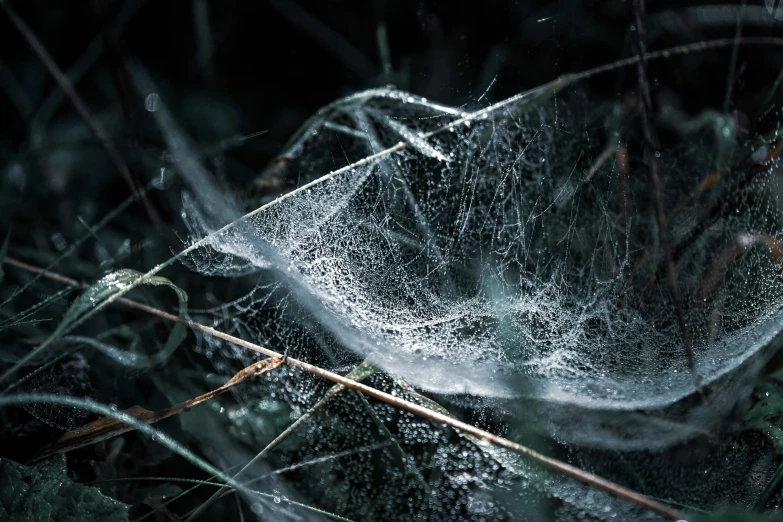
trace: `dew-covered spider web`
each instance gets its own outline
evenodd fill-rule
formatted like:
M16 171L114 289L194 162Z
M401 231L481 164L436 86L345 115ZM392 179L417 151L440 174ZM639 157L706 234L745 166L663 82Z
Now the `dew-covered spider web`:
M682 501L709 508L728 499L741 503L758 496L767 470L751 486L728 483L705 490L700 470L673 475L670 448L712 432L730 412L749 397L756 374L778 346L783 317L783 223L776 111L766 113L768 132L749 136L738 117L709 108L689 116L664 103L654 121L661 138L655 151L673 270L661 243L642 144L636 96L595 102L574 76L490 106L449 107L393 88L374 89L343 98L314 114L262 176L257 186L267 191L249 207L260 208L248 219L233 195L213 184L163 106L155 115L186 183L181 214L194 242L207 241L184 260L189 267L226 284L228 300L205 296L215 307L189 310L190 317L233 335L344 375L370 367L361 377L368 384L439 412L444 404L473 422L515 440L547 440L548 450L661 498L688 491ZM243 465L295 422L295 430L244 476L273 490L275 501L247 497L255 514L285 519L303 516L286 501L297 498L351 519L574 520L635 520L656 515L567 478L543 471L523 459L349 391L329 396L329 384L292 369L278 369L269 378L233 390L239 406L220 413L235 444L229 445L223 427L185 416L182 425L198 438L208 458L224 469ZM198 335L198 350L207 355L220 375L230 375L257 355L207 335ZM727 451L717 445L711 474L742 478L757 464L764 449L752 445ZM168 391L171 402L183 401L195 393ZM682 318L672 298L674 284L680 293ZM228 221L236 224L215 235Z
M775 136L737 144L734 118L709 110L692 119L670 113L667 124L682 139L657 152L676 278L693 353L696 377L691 372L671 293L639 140L634 102L595 107L575 89L558 84L496 107L473 112L447 107L390 88L362 92L321 110L291 143L285 154L286 174L300 185L375 154L379 156L276 204L252 218L252 225L217 237L193 262L198 270L214 276L273 271L283 275L272 290L258 288L253 302L241 304L259 338L281 352L294 354L323 343L336 344L429 392L502 399L534 398L559 425L580 414L580 428L561 426L559 436L593 444L664 445L684 437L717 408L731 407L731 400L758 353L770 346L780 330L783 287L779 169ZM592 429L580 410L595 412L665 412L622 430L598 416ZM193 233L201 237L213 227L199 213L198 196L186 198L185 216ZM720 392L710 385L721 379Z

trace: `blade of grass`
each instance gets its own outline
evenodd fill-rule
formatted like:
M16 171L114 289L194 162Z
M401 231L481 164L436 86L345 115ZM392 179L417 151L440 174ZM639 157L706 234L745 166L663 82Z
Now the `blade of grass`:
M266 476L286 473L300 469L309 466L330 461L344 457L388 447L393 444L391 442L387 441L364 446L354 449L344 451L330 455L313 459L295 464L269 472ZM263 479L265 477L260 477L246 484L249 484Z
M219 482L211 482L212 478L205 480L194 479L175 477L132 477L130 478L119 478L97 481L88 483L87 485L94 485L121 482L156 481L163 482L175 482L195 484L193 488L185 491L163 503L160 508L187 494L198 487L207 486L221 487L224 485ZM309 510L336 520L352 522L350 519L301 503L282 497L254 490L246 490L249 492L272 500L276 500ZM140 522L156 512L157 508L134 520ZM304 463L305 465L316 462Z
M250 490L226 475L221 471L199 457L162 431L158 430L126 413L114 410L107 406L90 399L83 399L55 394L30 393L10 396L0 397L0 407L7 406L21 406L29 404L46 404L78 408L107 417L113 417L132 426L141 433L151 438L164 447L181 456L189 462L210 474L215 476L248 494L255 494L267 497L274 497L271 495Z
M52 334L43 342L22 357L0 376L0 382L6 380L25 365L41 354L55 341L71 330L77 325L83 323L87 316L92 316L91 310L98 307L108 298L113 296L125 286L143 277L142 273L129 269L123 269L111 273L104 276L92 285L71 304ZM162 285L170 288L176 293L179 303L179 313L184 316L186 315L187 294L167 279L162 277L146 278L147 283L156 286ZM179 324L170 333L170 341L174 339L181 339L185 325Z
M108 213L90 230L72 242L68 248L46 267L44 271L52 268L71 255L88 239L91 237L91 233L96 233L127 209L136 200L136 196L130 196ZM0 303L0 307L4 306L38 280L42 276L42 272L37 272L35 276L21 287L16 289L9 298ZM141 191L146 192L153 185L149 184Z
M135 522L141 522L156 513L161 509L167 506L177 500L186 496L194 491L204 485L213 485L217 487L223 487L225 484L218 482L209 482L217 477L213 476L203 481L199 480L192 480L196 485L167 500L160 505L155 507L143 515L137 518ZM129 478L125 479L113 479L106 482L109 482L119 480L125 480L131 481L133 480L138 480L134 478ZM148 480L166 480L153 477L149 477ZM226 473L238 467L238 465L227 469ZM182 479L173 478L172 481L177 481ZM192 482L189 478L184 480L188 482Z

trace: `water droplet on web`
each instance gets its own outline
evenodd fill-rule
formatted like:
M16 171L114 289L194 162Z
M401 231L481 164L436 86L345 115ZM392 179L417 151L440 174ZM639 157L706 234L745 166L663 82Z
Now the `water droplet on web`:
M51 240L57 250L60 251L64 250L67 246L67 243L64 237L61 233L58 232L51 235Z
M152 92L147 95L145 99L145 109L149 112L155 112L159 109L160 103L160 96L156 92Z

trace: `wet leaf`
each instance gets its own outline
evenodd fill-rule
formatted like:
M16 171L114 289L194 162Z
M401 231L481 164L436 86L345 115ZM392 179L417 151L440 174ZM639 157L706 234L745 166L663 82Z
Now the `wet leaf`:
M116 522L128 520L128 506L105 496L97 489L72 482L66 475L65 457L61 455L32 467L28 467L7 459L0 458L0 519L10 522Z

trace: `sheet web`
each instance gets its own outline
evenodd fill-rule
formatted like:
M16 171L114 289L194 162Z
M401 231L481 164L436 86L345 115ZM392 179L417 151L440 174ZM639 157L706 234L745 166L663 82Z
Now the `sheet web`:
M261 281L245 299L223 306L219 322L280 352L321 361L343 371L365 357L390 377L464 406L515 413L534 405L539 430L567 444L627 450L665 448L702 432L750 393L749 382L779 341L783 287L779 169L775 136L759 136L739 144L731 116L704 112L687 131L657 152L672 252L698 379L691 373L667 277L633 103L592 105L577 87L562 83L476 113L444 106L394 89L376 89L341 100L320 111L290 143L285 153L286 175L301 186L348 164L354 167L270 206L249 223L217 237L188 260L207 275L251 275ZM473 457L487 459L475 469L501 469L563 501L568 516L584 511L599 519L630 516L619 503L595 494L567 480L548 478L534 486L540 476L505 454L489 455L463 440ZM397 437L439 438L450 462L464 465L459 448L447 448L445 434L389 411ZM281 385L295 413L303 411L325 391L309 379ZM196 239L213 231L196 194L185 198L184 217ZM468 474L464 505L497 514L498 503L476 504L477 474ZM320 425L312 437L340 444ZM426 492L436 481L418 492L418 501L433 504ZM377 386L392 386L378 376Z

